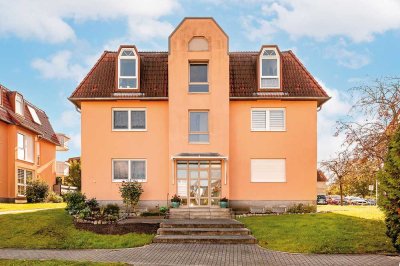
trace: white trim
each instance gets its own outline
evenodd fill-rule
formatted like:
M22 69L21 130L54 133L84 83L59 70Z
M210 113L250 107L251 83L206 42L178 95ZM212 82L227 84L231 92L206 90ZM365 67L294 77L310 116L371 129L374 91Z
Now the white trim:
M280 87L280 80L281 82L280 73L280 56L278 50L274 47L265 47L261 52L259 62L259 79L260 89L279 89ZM275 76L263 76L262 73L262 60L264 59L275 59L277 62L277 75ZM262 87L262 79L278 79L278 86L270 87ZM265 50L274 50L276 55L272 56L267 56L263 55Z
M210 93L209 78L209 62L200 62L202 61L196 62L190 62L189 60L189 73L188 78L189 84L188 89L188 93L193 94L191 93L198 94L205 94ZM207 81L205 82L191 82L191 75L190 66L192 65L206 65L207 67ZM208 85L208 90L205 92L194 92L190 91L190 85Z
M22 95L18 93L17 93L15 97L15 113L19 115L24 116L24 100ZM21 113L17 111L18 109L18 105L19 107L18 103L22 104L21 105L20 108L21 106Z
M31 115L33 120L34 120L34 122L40 125L42 125L42 124L38 115L37 114L36 110L32 107L29 105L27 105L29 111Z
M129 132L133 131L142 132L147 131L147 108L112 108L112 131L131 131ZM143 129L131 129L131 111L144 111L145 113L145 128ZM127 111L128 113L128 129L115 129L114 126L114 111Z
M19 131L18 130L17 135L17 159L23 161L34 163L35 157L34 159L35 155L34 148L35 150L34 143L34 138L30 135L25 134ZM21 135L23 138L23 147L21 148L19 147L18 136L19 135ZM23 149L24 153L24 154L23 158L19 158L19 153L18 151L20 150ZM31 146L32 144L31 149L28 148L29 142L30 139ZM31 155L31 160L29 160L30 155ZM31 151L31 154L28 152Z
M250 113L251 117L250 122L250 127L252 132L285 132L286 130L286 108L251 108ZM282 110L283 112L283 122L284 126L283 129L279 129L279 130L270 128L270 113L268 113L272 110ZM266 128L264 129L259 129L253 128L253 111L265 111L266 113L266 119L265 124L266 122Z
M139 85L138 70L138 57L134 48L122 48L118 56L118 70L117 76L118 74L118 81L117 79L118 85L118 89L125 90L130 90L134 89L136 90L139 88L138 83ZM120 76L120 66L121 68L120 60L123 59L135 59L135 69L136 71L135 76ZM132 88L128 88L120 87L120 78L124 78L131 79L135 78L136 80L136 87ZM122 53L127 50L132 51L134 54L134 56L122 56Z
M129 181L136 181L142 183L143 183L147 182L148 178L147 173L147 159L112 159L112 182L115 183L119 183ZM128 163L128 179L124 179L124 180L119 179L115 180L114 177L114 161L127 161ZM145 162L145 179L131 179L131 161L138 161Z
M188 143L191 144L210 144L210 126L209 115L210 111L208 110L189 110L189 122L188 139ZM208 131L206 132L198 131L192 132L191 129L191 113L207 113L207 127ZM191 135L207 135L208 137L208 141L191 141L190 138Z
M19 197L24 197L27 195L23 194L19 194L18 187L20 186L24 187L25 192L26 194L27 180L27 173L28 171L32 173L32 179L34 179L34 171L29 169L21 168L17 168L16 189L16 195ZM18 180L18 170L19 170L23 171L24 175L23 174L24 183L19 183Z

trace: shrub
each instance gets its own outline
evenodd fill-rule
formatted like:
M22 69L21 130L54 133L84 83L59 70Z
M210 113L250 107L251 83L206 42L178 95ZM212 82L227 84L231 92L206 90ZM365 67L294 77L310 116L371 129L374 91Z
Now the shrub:
M55 193L56 192L51 191L48 195L46 201L49 202L55 203L59 203L63 202L63 198Z
M95 199L97 198L92 198L88 200L85 203L87 207L91 210L91 212L99 211L100 207L99 209L99 204L97 200Z
M165 215L168 211L168 207L164 206L161 206L159 209L159 211L161 215Z
M307 204L307 205L300 203L299 204L295 204L288 208L287 211L289 213L312 213L316 212L317 209L315 205L311 205Z
M65 184L69 185L70 186L74 186L78 188L78 190L81 190L81 165L79 160L74 160L70 163L69 170L69 175L65 177Z
M33 203L44 202L48 194L49 188L49 187L44 181L36 179L36 180L31 181L29 182L27 187L26 188L26 196L27 200L29 203Z
M139 201L140 197L143 192L142 184L136 181L132 181L134 182L122 182L122 183L119 189L124 203L126 206L128 214L129 213L131 209L136 207L136 206Z
M159 216L162 214L159 212L144 212L140 215L145 217L152 216Z
M398 128L392 138L389 144L388 151L384 164L384 167L378 173L378 179L380 183L380 195L378 204L385 214L385 221L387 229L386 234L391 238L393 246L395 247L397 251L400 251L400 177L400 128Z
M118 220L120 216L120 207L116 204L107 204L106 206L102 208L101 215L101 221L105 220L106 221L110 221L112 222Z
M86 203L85 205L86 197L86 196L80 192L78 191L74 192L68 192L64 197L67 204L66 210L72 215L76 215L77 214L81 211L86 208Z

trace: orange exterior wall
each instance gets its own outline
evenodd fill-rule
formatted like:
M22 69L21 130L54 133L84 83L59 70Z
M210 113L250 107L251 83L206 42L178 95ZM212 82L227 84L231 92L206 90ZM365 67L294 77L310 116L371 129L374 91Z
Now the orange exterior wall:
M0 198L4 198L8 197L8 183L9 185L8 176L9 153L8 148L8 124L4 123L5 122L0 122Z
M169 42L169 53L168 61L169 81L169 157L185 152L190 153L203 153L212 152L219 153L224 156L229 156L229 73L228 38L213 20L207 19L188 19L183 22L171 36ZM209 110L209 144L189 144L189 110ZM209 93L188 93L189 81L189 62L208 62L208 73ZM209 51L188 51L188 47L189 41L195 36L204 36L208 41ZM222 194L227 196L229 193L229 187L223 183L222 188ZM170 182L170 190L172 194L176 194L176 183ZM169 173L173 172L173 164L170 163Z
M315 201L316 197L317 139L317 101L260 101L230 101L230 158L229 162L230 172L230 200L292 200ZM286 183L251 183L250 159L258 159L286 158ZM286 108L286 132L251 132L251 111L253 107L263 108L270 107Z
M132 101L82 102L81 108L82 128L82 150L81 159L82 181L82 191L89 197L95 197L99 200L121 200L119 189L121 183L117 182L112 182L112 159L147 159L147 182L143 183L144 192L141 197L141 200L167 200L168 188L168 101ZM147 131L128 131L124 132L118 131L112 131L112 108L146 108L147 122Z

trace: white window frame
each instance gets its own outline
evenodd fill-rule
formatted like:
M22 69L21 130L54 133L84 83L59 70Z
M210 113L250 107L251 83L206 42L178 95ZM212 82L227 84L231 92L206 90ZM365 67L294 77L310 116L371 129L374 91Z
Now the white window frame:
M142 132L147 131L147 122L148 124L147 115L147 108L112 108L112 131L131 131L129 132L135 131ZM143 129L131 129L131 111L144 111L145 113L145 128ZM128 129L118 129L114 128L114 111L127 111L128 113Z
M286 130L286 108L251 108L250 112L251 116L250 123L251 131L254 132L285 132ZM284 125L283 129L271 129L270 126L270 110L282 110L284 114L283 121ZM266 127L265 129L261 129L253 128L253 111L265 111L266 113Z
M259 62L259 69L260 77L259 79L260 89L278 89L281 87L280 68L280 57L277 49L273 47L265 47L261 52ZM263 76L262 73L263 73L262 68L262 60L264 59L276 59L277 61L277 75L275 76ZM262 79L278 79L278 86L274 87L262 87ZM276 55L272 56L268 55L263 55L266 49L267 50L274 50Z
M42 124L36 110L31 106L29 105L27 105L29 111L31 115L34 122L40 125Z
M24 100L22 96L23 95L21 95L17 93L15 97L15 113L20 115L23 116L24 116ZM20 102L21 106L21 110L20 111L22 112L19 112L18 107Z
M188 129L188 140L189 144L210 144L210 114L209 116L210 111L208 110L189 110ZM207 113L207 125L208 131L206 132L191 132L190 125L191 127L191 113ZM190 141L190 135L204 135L207 134L208 136L208 141Z
M27 182L27 173L28 171L32 173L32 179L34 179L34 171L27 169L21 168L17 168L17 172L16 185L17 183L16 190L17 193L16 193L18 197L24 197L27 195L23 194L19 194L19 192L18 187L20 186L24 187L24 190L26 194ZM22 170L24 173L24 183L19 183L18 180L18 170Z
M143 183L147 182L148 178L147 167L147 159L112 159L112 182L114 183L118 183L131 181L135 181ZM128 163L128 179L124 180L118 179L114 179L114 161L127 161ZM131 179L131 161L140 161L145 163L145 179L141 180L135 179Z
M250 182L253 183L286 183L287 181L287 162L286 158L254 158L250 159ZM260 160L268 161L266 160L275 161L284 161L284 170L283 174L284 176L284 180L271 180L261 181L253 180L253 161L262 161Z
M26 161L32 163L34 163L34 139L32 136L28 136L28 135L21 132L17 132L17 159L19 160ZM24 136L23 137L23 148L22 148L24 151L24 158L19 158L18 156L18 152L21 148L19 146L18 139L18 135ZM29 152L28 145L28 137L31 138L32 147L31 148L32 152L31 153L32 157L30 161L29 159L28 152Z
M202 62L198 61L200 62L189 62L189 68L188 79L189 83L188 90L189 93L198 94L205 94L210 93L209 76L209 62ZM207 82L191 82L191 76L190 66L192 65L207 65ZM208 87L208 91L206 92L191 92L190 89L190 85L207 85Z
M118 85L118 89L123 90L137 90L139 87L138 68L138 57L136 52L134 48L124 48L122 49L121 49L119 54L118 57L118 81L117 79ZM135 69L136 71L135 76L122 76L120 75L121 63L121 59L135 59ZM136 87L132 88L125 88L120 86L120 78L136 78ZM134 54L134 56L122 56L122 52L127 51L132 51Z

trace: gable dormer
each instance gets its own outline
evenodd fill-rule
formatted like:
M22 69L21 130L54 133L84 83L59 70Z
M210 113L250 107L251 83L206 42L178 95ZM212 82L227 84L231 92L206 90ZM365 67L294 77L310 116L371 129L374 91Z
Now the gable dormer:
M11 102L14 112L19 115L24 116L24 100L22 95L17 92L13 92L11 96Z
M140 76L140 60L138 52L134 45L121 45L118 51L118 58L116 64L116 90L138 90L140 82L139 78Z
M264 45L261 49L259 54L258 65L258 77L259 90L282 90L282 67L281 54L278 47L275 45Z

